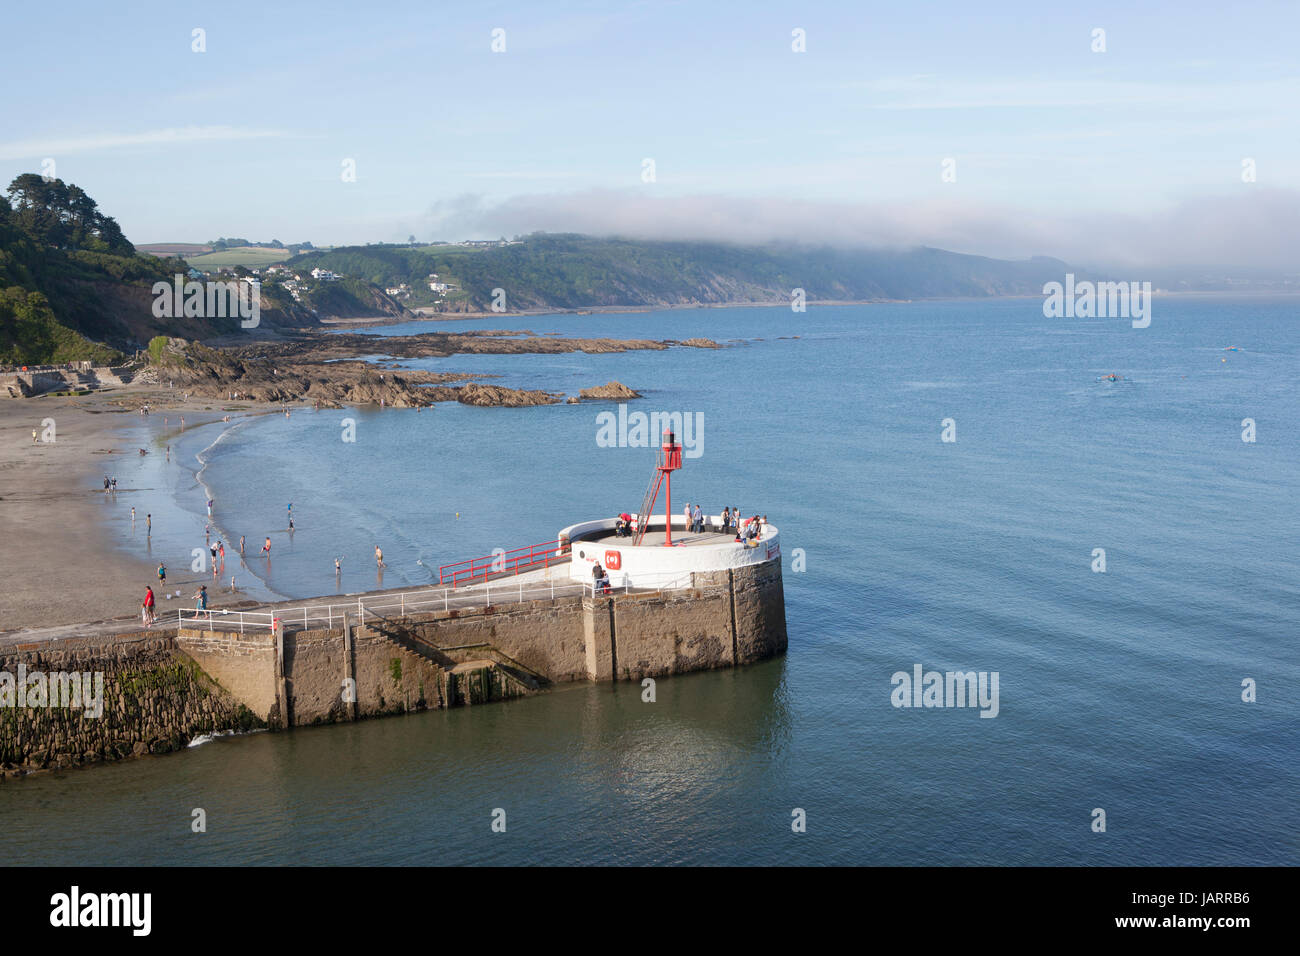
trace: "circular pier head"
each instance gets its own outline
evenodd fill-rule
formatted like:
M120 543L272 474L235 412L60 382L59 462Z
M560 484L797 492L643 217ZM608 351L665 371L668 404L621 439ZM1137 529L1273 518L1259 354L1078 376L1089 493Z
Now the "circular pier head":
M649 588L688 587L693 573L721 571L760 564L780 558L779 530L772 524L764 524L759 538L747 544L735 541L735 532L704 531L689 532L683 515L672 520L672 546L665 546L664 516L653 516L641 545L633 545L635 538L617 535L617 518L599 519L575 524L561 530L560 538L569 541L572 559L568 572L573 580L589 583L593 580L593 566L600 562L614 587ZM706 518L706 528L719 528L722 522L719 515Z

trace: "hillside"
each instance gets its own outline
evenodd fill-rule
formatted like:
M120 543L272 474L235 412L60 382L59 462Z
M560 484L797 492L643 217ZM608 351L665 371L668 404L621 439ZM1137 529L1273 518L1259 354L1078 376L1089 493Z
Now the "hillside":
M410 308L427 307L451 313L492 311L498 288L506 311L690 306L746 302L789 304L793 289L803 289L807 303L1040 294L1044 282L1063 276L1066 264L1050 259L1004 261L925 248L898 251L773 245L749 247L713 242L661 242L538 233L519 241L483 246L437 244L428 246L373 245L316 250L310 244L252 243L244 239L219 239L203 245L171 243L150 247L171 254L213 249L189 261L211 267L229 263L213 280L232 280L259 266L261 331L318 326L322 318L408 317ZM87 359L107 361L129 354L157 335L218 340L240 331L238 318L155 317L153 287L189 270L185 260L142 254L77 186L29 174L16 178L0 201L0 364L36 364ZM296 251L280 268L267 265Z
M239 331L238 318L155 317L153 283L168 282L188 269L183 260L142 254L127 240L114 220L100 212L92 199L77 186L27 173L15 179L0 202L0 364L45 364L77 360L112 361L132 352L158 333L203 339ZM316 321L310 311L290 301L263 301L261 323L268 328L309 325Z
M870 301L924 298L1040 294L1044 283L1065 273L1067 266L1055 259L1004 261L925 248L908 250L858 250L789 246L748 247L709 242L660 242L539 233L519 242L484 248L444 245L418 247L390 245L346 247L304 253L285 263L292 270L329 269L387 288L405 283L413 291L406 307L429 306L453 312L490 310L495 288L505 289L508 310L561 308L658 307L749 302L789 303L792 289L803 288L808 301ZM433 274L452 288L442 297L428 289Z

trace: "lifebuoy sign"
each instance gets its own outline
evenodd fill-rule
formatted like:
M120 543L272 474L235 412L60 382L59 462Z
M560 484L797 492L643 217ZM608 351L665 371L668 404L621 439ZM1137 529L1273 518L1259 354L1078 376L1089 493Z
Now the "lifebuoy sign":
M607 570L619 570L621 567L621 553L616 550L606 550L604 553L604 565Z

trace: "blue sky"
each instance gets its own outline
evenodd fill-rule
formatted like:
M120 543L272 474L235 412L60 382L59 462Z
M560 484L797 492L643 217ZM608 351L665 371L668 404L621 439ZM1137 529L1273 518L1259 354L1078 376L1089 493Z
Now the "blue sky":
M1243 234L1254 235L1300 183L1299 5L1292 3L998 3L206 3L173 2L118 6L93 2L9 5L0 47L5 94L0 112L0 176L6 181L52 157L57 175L84 187L136 242L208 240L223 235L324 243L461 238L539 229L731 238L931 243L992 254L1080 254L1107 244L1107 229L1149 246L1185 238L1187 218L1212 232L1209 216L1244 218ZM791 51L793 29L806 30L806 53ZM1257 183L1240 180L1245 157L1256 162ZM206 30L206 53L191 51L195 27ZM1093 28L1105 29L1106 52L1092 52ZM494 28L505 29L505 53L490 50ZM356 182L342 182L343 160L356 163ZM645 158L655 162L655 183L641 181ZM947 158L955 159L956 182L940 177Z

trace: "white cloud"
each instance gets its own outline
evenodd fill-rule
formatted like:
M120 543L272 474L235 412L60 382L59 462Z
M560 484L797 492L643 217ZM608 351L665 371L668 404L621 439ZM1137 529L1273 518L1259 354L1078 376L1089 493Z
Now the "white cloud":
M1059 211L948 201L905 202L840 202L708 195L649 197L639 190L601 190L516 196L493 204L470 194L434 204L420 227L444 238L511 235L540 231L626 236L630 238L727 241L740 243L793 242L842 246L895 247L931 246L961 252L999 257L1055 256L1077 265L1149 267L1227 266L1294 273L1300 260L1300 192L1241 185L1239 194L1186 200L1147 214Z
M0 144L0 160L12 160L90 152L131 146L164 146L196 142L215 142L276 137L285 135L279 131L250 129L218 125L175 127L132 133L107 133L56 139L13 141Z

